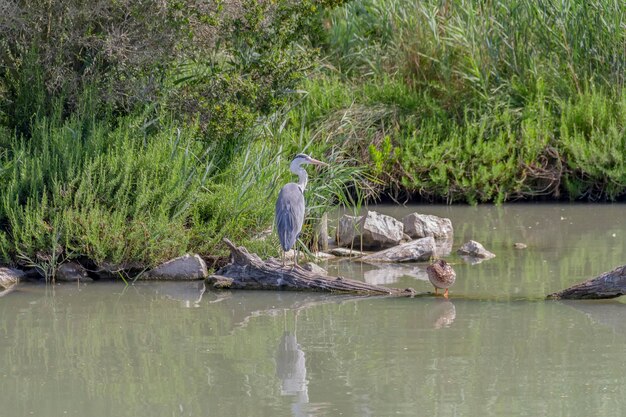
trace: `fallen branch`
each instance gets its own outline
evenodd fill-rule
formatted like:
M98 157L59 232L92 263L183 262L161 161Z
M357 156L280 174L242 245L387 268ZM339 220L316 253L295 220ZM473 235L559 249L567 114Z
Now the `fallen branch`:
M219 270L216 274L207 277L207 284L216 289L280 290L313 291L362 295L414 296L418 294L411 288L404 289L392 288L368 284L364 282L338 277L334 277L308 271L300 267L287 266L283 267L281 263L274 259L263 261L257 254L249 253L245 247L237 247L229 240L225 238L224 243L229 247L232 257L232 262Z
M626 294L626 265L614 269L599 276L568 288L561 291L550 294L547 298L560 299L604 299L615 298L620 296Z

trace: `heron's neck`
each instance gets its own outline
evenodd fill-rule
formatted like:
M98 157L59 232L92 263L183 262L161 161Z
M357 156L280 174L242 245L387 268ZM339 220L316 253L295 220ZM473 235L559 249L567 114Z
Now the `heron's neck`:
M304 193L308 180L308 175L305 169L300 165L294 165L296 166L291 165L291 171L299 177L298 185L302 192Z

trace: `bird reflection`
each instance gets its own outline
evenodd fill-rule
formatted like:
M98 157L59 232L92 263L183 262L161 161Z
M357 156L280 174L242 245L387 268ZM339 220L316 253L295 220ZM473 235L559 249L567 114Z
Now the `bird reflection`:
M435 329L440 329L449 327L454 321L456 317L456 312L455 305L451 301L444 299L436 299L432 306L429 308L428 317L429 321Z
M295 333L285 330L279 342L276 354L276 373L281 382L281 396L295 396L294 400L292 404L292 412L294 416L303 416L307 415L305 407L309 402L308 391L308 384L305 354L298 342Z
M286 330L281 337L276 356L277 370L277 374L281 381L281 395L286 396L298 395L298 401L304 402L308 402L308 392L306 375L307 373L305 361L305 354L298 343L295 335Z

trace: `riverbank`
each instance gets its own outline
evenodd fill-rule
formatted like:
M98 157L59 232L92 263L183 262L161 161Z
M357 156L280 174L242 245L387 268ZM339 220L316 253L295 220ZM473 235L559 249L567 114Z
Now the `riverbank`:
M607 0L562 2L542 8L529 1L515 0L471 6L450 1L443 8L435 1L364 0L348 2L246 3L257 14L236 10L192 10L184 24L174 8L149 25L131 2L116 2L108 15L94 14L77 26L67 3L52 1L49 7L63 8L55 32L40 25L40 17L24 15L18 24L3 17L4 44L15 53L1 56L7 71L0 76L0 259L3 264L38 268L44 276L52 276L61 264L83 257L98 265L135 265L146 269L191 251L206 256L226 253L220 242L226 236L264 257L278 255L279 245L274 234L259 240L272 227L274 199L283 183L293 180L287 166L294 154L304 151L332 165L328 170L311 171L307 205L310 209L301 240L311 243L316 219L333 206L357 206L378 197L470 204L539 199L613 201L626 194L626 102L624 94L623 6ZM117 40L105 31L94 37L72 31L81 27L101 28L131 15L127 46L139 45L144 61L110 48ZM141 43L140 33L160 33L161 44ZM74 41L58 51L53 35L57 32ZM21 44L19 33L41 34ZM64 50L77 52L69 63Z

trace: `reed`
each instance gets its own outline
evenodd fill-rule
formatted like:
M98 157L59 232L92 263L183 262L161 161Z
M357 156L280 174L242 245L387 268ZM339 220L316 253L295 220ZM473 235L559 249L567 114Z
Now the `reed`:
M392 194L450 202L498 202L522 198L555 198L613 200L625 194L624 168L617 156L623 151L624 126L623 109L626 60L626 10L622 4L611 0L544 2L508 0L482 2L460 1L361 0L348 3L325 16L329 29L326 45L327 63L309 89L311 105L317 107L316 132L324 137L373 144L359 154Z
M119 120L117 126L96 121L91 114L76 115L65 121L44 117L33 122L29 140L17 135L2 138L8 145L0 160L2 169L0 220L2 226L2 253L6 261L18 259L22 263L39 268L46 277L53 276L56 265L66 259L85 255L98 263L106 261L116 263L141 262L150 265L188 250L187 213L207 179L205 173L210 167L211 160L198 160L201 149L193 136L193 127L182 130L170 125L153 135L146 135L140 119L130 117Z

